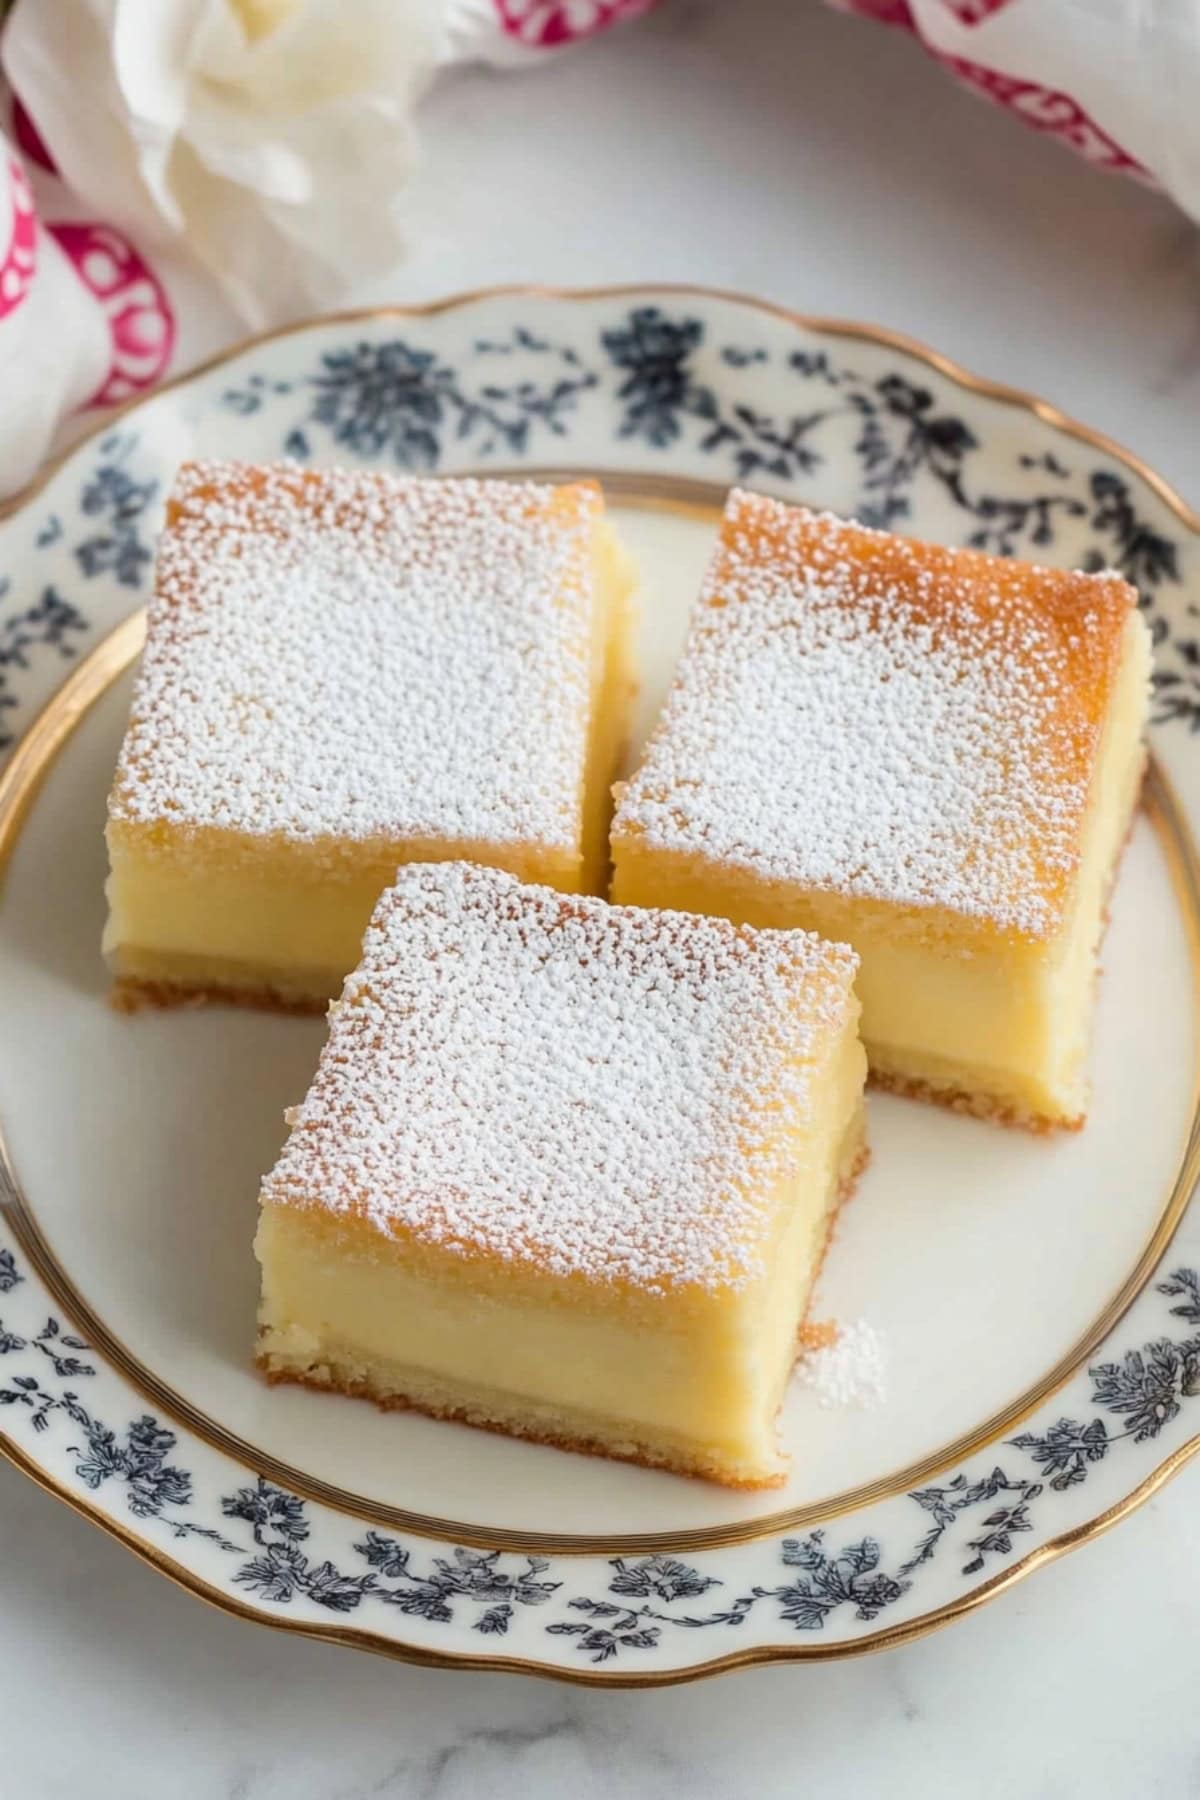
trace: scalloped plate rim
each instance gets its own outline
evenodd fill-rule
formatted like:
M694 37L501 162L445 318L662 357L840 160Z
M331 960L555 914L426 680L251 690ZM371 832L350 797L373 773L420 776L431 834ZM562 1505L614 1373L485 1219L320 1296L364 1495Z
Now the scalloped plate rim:
M335 1628L250 1603L228 1586L219 1588L93 1503L82 1488L73 1491L1 1431L0 1451L38 1483L102 1527L174 1580L228 1611L282 1628L374 1649L408 1660L446 1666L516 1670L605 1685L647 1685L686 1680L751 1663L851 1655L910 1639L966 1613L1039 1566L1102 1533L1142 1503L1200 1450L1200 1433L1181 1441L1134 1486L1097 1514L1043 1540L1023 1556L945 1604L894 1624L847 1638L773 1642L704 1662L684 1662L654 1669L623 1667L616 1672L580 1663L438 1650L417 1641L403 1643L354 1626ZM1050 430L1084 444L1132 473L1191 535L1200 535L1200 518L1167 483L1137 457L1033 394L973 375L947 357L902 334L851 321L807 316L745 295L681 284L637 283L618 287L571 290L514 286L484 289L418 305L364 308L305 321L247 339L101 421L0 510L4 523L19 519L56 476L141 409L204 382L208 376L261 347L330 327L379 321L430 319L484 302L504 300L565 304L575 301L689 301L698 307L717 302L743 307L815 336L877 345L935 372L951 386L986 401L1028 411ZM0 1281L0 1295L29 1278L18 1272L12 1282ZM656 1570L644 1580L669 1581ZM630 1643L634 1651L658 1646ZM613 1592L642 1592L628 1587Z

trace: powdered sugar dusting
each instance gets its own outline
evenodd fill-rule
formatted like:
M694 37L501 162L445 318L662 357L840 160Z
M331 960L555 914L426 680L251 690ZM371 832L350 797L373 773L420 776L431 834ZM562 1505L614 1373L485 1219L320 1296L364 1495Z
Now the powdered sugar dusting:
M161 545L146 648L111 806L115 818L309 839L416 837L574 847L580 832L594 602L590 547L602 505L598 489L497 482L412 480L373 474L200 462L181 471Z
M652 1291L682 1285L737 1286L762 1273L775 1225L766 1195L796 1154L789 1130L811 1123L811 1078L857 1015L854 953L804 932L757 931L718 919L608 905L525 885L496 870L451 863L406 866L377 906L358 969L347 982L313 1086L294 1117L292 1134L263 1190L265 1200L363 1216L381 1232Z
M667 706L618 809L614 840L639 833L655 847L709 857L771 879L913 907L939 906L1036 938L1056 929L1078 859L1080 835L1101 729L1135 595L1119 577L1037 569L980 554L917 544L736 491Z
M879 1331L862 1319L840 1327L833 1343L819 1346L803 1354L797 1363L797 1382L813 1393L822 1408L840 1407L870 1409L882 1406L887 1400L887 1354L885 1341Z

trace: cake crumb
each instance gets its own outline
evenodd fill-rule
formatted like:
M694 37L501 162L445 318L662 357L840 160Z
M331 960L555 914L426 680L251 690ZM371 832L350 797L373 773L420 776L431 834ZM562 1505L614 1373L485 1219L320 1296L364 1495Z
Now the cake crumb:
M829 1324L819 1324L801 1332L801 1356L797 1366L797 1377L800 1385L814 1393L821 1408L844 1407L867 1410L882 1406L887 1400L887 1360L885 1340L880 1332L862 1319L843 1326L832 1325L833 1337L828 1336ZM814 1344L808 1333L820 1334L823 1340Z
M837 1343L840 1333L840 1328L834 1319L815 1321L806 1321L801 1325L798 1335L798 1353L803 1357L818 1350L831 1348Z

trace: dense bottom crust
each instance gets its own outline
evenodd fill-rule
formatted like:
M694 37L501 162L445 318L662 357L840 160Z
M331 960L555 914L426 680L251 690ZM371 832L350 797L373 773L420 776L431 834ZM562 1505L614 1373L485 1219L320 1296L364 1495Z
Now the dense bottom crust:
M174 1008L218 1004L288 1013L323 1014L341 991L345 972L306 963L274 964L267 960L226 958L178 950L167 951L125 942L107 948L105 954L114 982L109 996L115 1009L127 1013L149 1008Z
M257 1010L309 1016L325 1014L330 1004L328 997L286 995L268 986L234 988L211 984L146 980L133 977L118 977L113 982L109 996L110 1004L116 1011L127 1014L150 1009L192 1008L213 1004L222 1004Z
M883 1070L873 1065L869 1070L868 1083L873 1087L1011 1128L1045 1136L1060 1131L1079 1131L1086 1121L1086 1112L1070 1117L1042 1115L1001 1100L994 1096Z
M396 1391L382 1392L368 1380L349 1378L322 1362L318 1368L285 1366L277 1356L260 1352L256 1358L257 1367L271 1385L289 1384L371 1401L382 1411L413 1411L429 1416L560 1449L627 1462L743 1490L761 1490L780 1486L786 1480L786 1469L753 1478L717 1458L707 1458L691 1449L676 1452L660 1443L651 1444L638 1437L636 1426L623 1433L617 1424L598 1432L556 1426L530 1418L517 1418L509 1411L502 1419L489 1412L486 1403L475 1404ZM827 1218L824 1242L812 1277L814 1286L832 1241L842 1207L852 1195L870 1158L870 1150L860 1133L855 1136ZM810 1347L802 1338L798 1338L797 1351ZM437 1385L426 1378L423 1385Z
M786 1470L770 1476L754 1479L736 1475L725 1464L692 1456L688 1458L638 1440L632 1429L628 1439L575 1433L570 1429L544 1427L509 1417L503 1420L490 1416L483 1407L443 1402L390 1392L382 1395L366 1382L344 1379L327 1370L323 1379L312 1371L273 1366L270 1358L258 1356L257 1367L271 1385L296 1385L373 1402L380 1411L410 1411L445 1421L461 1423L499 1435L572 1452L615 1460L717 1483L723 1487L750 1490L778 1487L786 1479Z

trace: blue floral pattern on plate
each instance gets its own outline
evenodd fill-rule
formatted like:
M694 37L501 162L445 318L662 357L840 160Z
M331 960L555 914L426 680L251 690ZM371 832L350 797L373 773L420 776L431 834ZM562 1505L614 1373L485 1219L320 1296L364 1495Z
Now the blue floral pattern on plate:
M919 1572L937 1556L957 1556L959 1577L966 1581L1013 1554L1020 1539L1036 1531L1038 1501L1083 1484L1120 1446L1152 1443L1200 1394L1200 1272L1181 1266L1157 1284L1157 1293L1177 1301L1169 1314L1198 1328L1184 1337L1162 1336L1089 1369L1092 1411L1084 1418L1059 1417L1040 1431L1024 1430L1006 1446L1019 1457L979 1472L963 1470L906 1496L929 1520L901 1560L892 1562L871 1534L832 1548L825 1529L777 1542L778 1581L709 1599L712 1590L729 1588L714 1555L701 1565L663 1554L606 1559L594 1592L581 1592L556 1559L448 1546L445 1555L370 1528L350 1542L344 1560L318 1559L307 1551L310 1503L259 1476L219 1498L220 1525L193 1516L197 1492L190 1471L169 1459L180 1450L176 1432L145 1412L115 1430L79 1399L79 1386L99 1373L85 1342L67 1332L53 1314L31 1335L0 1324L0 1408L24 1410L32 1434L58 1433L75 1481L94 1493L110 1483L123 1492L129 1515L175 1539L200 1538L228 1558L227 1579L276 1609L303 1599L324 1612L344 1615L379 1608L488 1636L506 1636L517 1609L544 1608L546 1634L570 1640L575 1653L601 1664L633 1651L657 1651L667 1632L740 1627L764 1601L779 1623L798 1633L821 1633L838 1613L870 1624L910 1593ZM15 1256L0 1250L0 1292L11 1293L25 1280Z
M1158 646L1156 746L1191 811L1200 812L1192 734L1200 727L1200 634L1196 630L1200 540L1189 522L1138 469L1049 416L1038 417L872 334L808 326L747 302L669 290L578 299L499 294L418 316L321 323L253 347L131 411L117 426L86 442L0 529L0 751L11 746L74 659L143 599L171 470L185 454L285 455L409 470L564 468L671 473L718 486L739 480L880 524L1004 553L1121 571L1137 586ZM645 1555L532 1554L387 1533L280 1485L146 1404L125 1373L76 1334L0 1211L0 1447L188 1582L242 1611L417 1656L652 1680L684 1678L708 1665L862 1647L960 1607L982 1587L1137 1497L1200 1443L1200 1225L1190 1210L1166 1262L1095 1357L991 1455L804 1534Z
M311 367L285 377L250 369L220 391L218 404L234 419L269 418L276 453L307 461L320 453L417 472L471 462L544 460L566 436L584 397L606 393L617 440L657 455L687 442L712 463L711 478L802 489L832 455L845 456L844 427L850 425L858 489L846 510L869 525L901 529L913 518L914 488L936 483L953 509L958 541L1000 554L1035 557L1055 550L1067 526L1074 566L1117 569L1138 587L1160 647L1169 642L1172 656L1157 673L1158 715L1200 730L1200 637L1190 628L1174 637L1159 591L1180 585L1178 540L1141 512L1134 486L1119 468L1052 450L1016 456L1009 487L999 488L978 434L923 372L903 366L866 376L834 350L790 347L781 355L754 343L715 341L702 318L683 308L632 304L583 349L518 323L500 338L475 337L462 360L421 343L418 327L377 339L355 338L319 353ZM0 711L18 705L18 677L42 648L67 658L87 625L79 584L107 575L129 589L143 585L152 558L145 527L162 480L137 474L137 433L106 436L77 498L82 533L71 543L72 597L47 584L37 599L0 617ZM739 378L770 376L771 408L739 392ZM38 533L37 548L58 548L65 527L55 512ZM715 357L719 378L701 371L703 356Z

